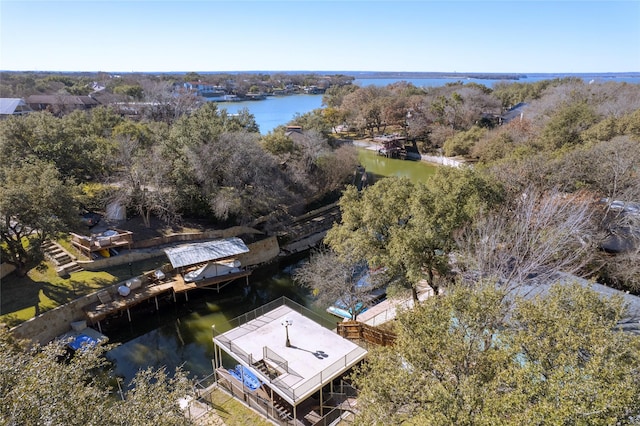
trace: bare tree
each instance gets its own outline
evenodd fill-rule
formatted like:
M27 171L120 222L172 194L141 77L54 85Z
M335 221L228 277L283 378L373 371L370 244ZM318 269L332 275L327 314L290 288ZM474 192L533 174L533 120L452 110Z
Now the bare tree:
M295 281L300 285L310 290L316 298L316 302L323 307L332 305L336 303L343 305L344 309L351 315L351 319L356 320L358 315L367 308L371 300L369 296L372 290L380 287L381 283L376 281L374 277L367 272L363 262L357 262L352 259L348 260L341 259L333 251L318 251L311 254L309 262L297 270L294 275Z
M495 279L508 287L513 287L532 279L543 281L558 272L573 273L580 271L588 264L593 252L591 237L593 233L589 202L580 195L568 195L557 192L541 193L530 188L517 199L514 204L480 219L474 228L467 231L460 239L461 254L458 260L458 267L466 276Z

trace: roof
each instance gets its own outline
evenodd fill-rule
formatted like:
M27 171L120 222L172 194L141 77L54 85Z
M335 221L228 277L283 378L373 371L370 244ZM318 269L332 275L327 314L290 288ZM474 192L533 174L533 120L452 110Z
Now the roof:
M186 244L170 248L164 250L174 268L194 265L214 260L224 259L244 253L249 252L249 249L240 238L234 237L225 239L196 243Z
M64 105L77 105L92 106L99 105L99 102L89 96L60 95L32 95L27 98L27 104L41 104Z
M25 112L30 112L31 110L22 98L0 98L0 115L12 115L16 113L16 112L20 113Z
M366 356L367 350L323 326L304 314L305 308L286 299L283 303L273 308L275 301L239 318L255 318L213 338L215 342L237 360L248 364L244 359L249 359L255 362L269 358L286 365L289 372L282 372L279 376L267 382L275 391L293 405L302 401L315 392L325 384L340 376ZM291 323L286 330L284 324L286 319ZM290 346L285 345L287 334L290 340Z
M501 117L503 121L505 124L514 119L522 115L524 110L528 105L527 103L522 102L517 104L505 112Z
M625 315L618 324L621 330L640 335L640 297L594 282L569 274L559 273L554 279L543 282L530 282L516 287L514 293L525 298L532 298L539 295L543 296L547 294L554 283L567 284L576 283L584 287L589 288L605 298L614 296L621 297L627 309Z

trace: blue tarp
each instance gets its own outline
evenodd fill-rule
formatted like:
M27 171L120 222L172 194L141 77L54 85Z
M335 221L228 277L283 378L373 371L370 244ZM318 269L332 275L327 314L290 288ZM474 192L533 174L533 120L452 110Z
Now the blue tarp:
M93 346L99 343L97 340L85 334L81 334L76 336L74 340L67 345L71 348L76 351L81 348L85 346Z

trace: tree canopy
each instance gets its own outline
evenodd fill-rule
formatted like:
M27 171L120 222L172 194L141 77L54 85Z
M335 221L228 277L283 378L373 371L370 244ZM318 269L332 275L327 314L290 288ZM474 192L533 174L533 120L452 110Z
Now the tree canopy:
M434 176L426 182L412 183L407 178L386 178L360 192L353 187L347 188L340 201L342 220L329 231L325 239L326 243L341 256L351 255L364 260L373 267L386 267L389 274L396 275L413 293L414 299L417 300L416 285L424 278L436 291L441 282L435 276L445 277L449 269L449 255L455 247L455 234L472 221L477 213L496 204L502 195L499 187L471 169L440 168Z
M180 370L170 376L165 370L144 370L137 373L131 384L117 384L109 375L109 364L104 354L108 347L100 345L82 348L70 356L62 342L55 342L42 347L30 348L23 343L14 340L3 327L0 333L0 423L7 425L34 425L41 424L64 425L118 425L145 426L150 424L175 425L188 425L192 424L180 407L180 399L191 396L193 388Z
M525 297L512 297L488 283L480 288L455 287L443 295L428 299L415 309L399 314L396 325L397 339L394 346L374 349L355 376L355 384L361 391L358 402L359 411L358 424L480 425L562 424L593 425L631 424L640 414L640 339L637 335L619 331L617 325L626 311L620 298L607 298L579 284L556 284L546 293Z
M0 247L3 260L15 266L20 274L26 273L26 267L29 262L39 259L41 243L61 232L71 229L75 229L79 222L79 210L74 209L73 187L66 185L56 168L51 164L40 161L24 162L8 168L0 168L0 236L2 243Z

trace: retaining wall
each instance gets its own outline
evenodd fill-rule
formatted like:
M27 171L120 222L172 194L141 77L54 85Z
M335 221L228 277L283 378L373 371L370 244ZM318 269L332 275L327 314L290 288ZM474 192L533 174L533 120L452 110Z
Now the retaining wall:
M97 294L101 289L93 293L81 297L24 322L10 330L15 337L22 339L27 339L40 344L45 344L51 341L56 337L69 331L71 322L85 320L86 318L82 308L92 303L98 302ZM250 251L238 257L243 266L253 266L271 261L278 256L280 249L276 237L270 237L248 245ZM112 294L116 294L118 286L123 284L127 280L106 287ZM147 281L146 275L140 277L145 285ZM165 255L162 250L157 250L161 255ZM120 255L114 258L125 256Z
M421 160L429 162L458 168L466 164L464 161L455 158L449 157L439 156L421 155Z

